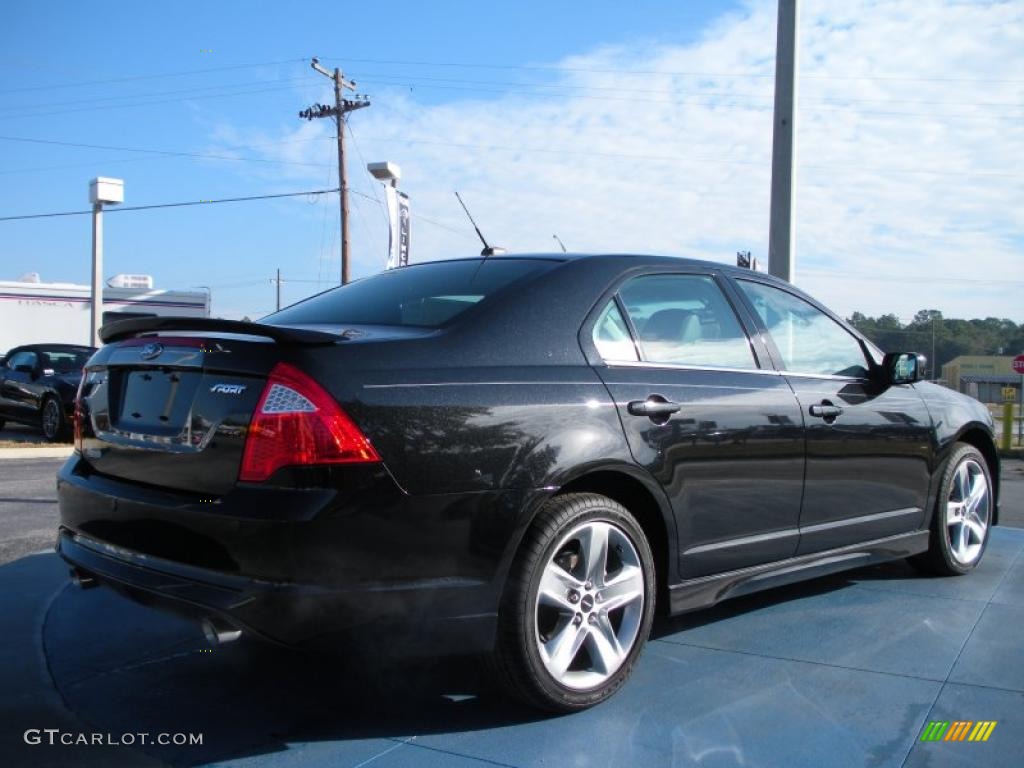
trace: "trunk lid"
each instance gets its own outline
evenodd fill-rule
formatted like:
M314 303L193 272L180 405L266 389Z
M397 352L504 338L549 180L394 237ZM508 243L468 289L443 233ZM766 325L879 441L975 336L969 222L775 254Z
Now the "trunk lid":
M248 427L270 370L294 345L335 343L337 335L207 319L154 318L123 321L104 327L101 332L108 344L98 351L85 367L80 400L82 434L80 446L84 461L98 473L135 482L212 497L223 495L236 485ZM154 330L158 333L139 337L135 334Z

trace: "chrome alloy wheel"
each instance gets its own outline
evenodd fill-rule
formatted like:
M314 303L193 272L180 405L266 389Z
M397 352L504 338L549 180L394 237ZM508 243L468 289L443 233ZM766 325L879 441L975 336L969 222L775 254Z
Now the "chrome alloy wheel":
M56 437L59 430L61 421L60 406L58 402L52 398L47 400L44 406L42 416L42 429L44 434L48 439L52 439Z
M967 459L956 468L947 501L946 522L951 553L956 561L964 565L972 564L979 556L983 547L989 526L991 499L987 478L981 466L974 459Z
M622 666L636 642L643 617L645 594L645 576L639 555L632 541L621 529L611 523L595 520L580 524L562 538L542 573L536 600L536 645L545 668L559 684L575 690L589 689L604 683Z

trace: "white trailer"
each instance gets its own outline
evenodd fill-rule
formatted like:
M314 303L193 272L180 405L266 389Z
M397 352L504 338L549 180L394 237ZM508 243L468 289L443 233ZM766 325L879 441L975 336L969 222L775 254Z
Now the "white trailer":
M56 343L90 345L91 286L66 283L42 283L35 274L18 281L0 281L0 355L16 346L32 343ZM125 287L103 287L104 323L123 318L154 315L165 316L210 317L210 298L208 292L143 289Z

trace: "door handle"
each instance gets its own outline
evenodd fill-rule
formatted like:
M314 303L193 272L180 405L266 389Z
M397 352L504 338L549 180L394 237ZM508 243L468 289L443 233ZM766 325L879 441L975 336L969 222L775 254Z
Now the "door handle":
M627 410L632 415L654 417L666 417L671 415L680 411L682 406L676 402L667 401L659 396L651 396L647 400L639 401L632 401L627 404Z
M843 408L826 401L820 404L814 404L809 407L809 411L810 415L828 420L833 420L843 413Z

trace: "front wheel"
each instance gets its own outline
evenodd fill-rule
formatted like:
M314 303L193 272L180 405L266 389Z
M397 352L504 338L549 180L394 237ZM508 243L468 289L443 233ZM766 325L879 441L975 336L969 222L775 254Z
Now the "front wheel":
M499 614L498 640L491 665L506 690L535 707L556 711L575 711L597 704L614 694L627 680L647 640L654 612L655 584L652 554L644 533L633 516L619 503L598 494L580 493L554 497L542 509L528 531L512 568Z
M953 449L944 471L932 523L929 550L911 560L914 564L938 575L963 575L974 569L980 561L987 545L991 526L993 503L993 486L987 462L981 453L971 445L959 443Z

